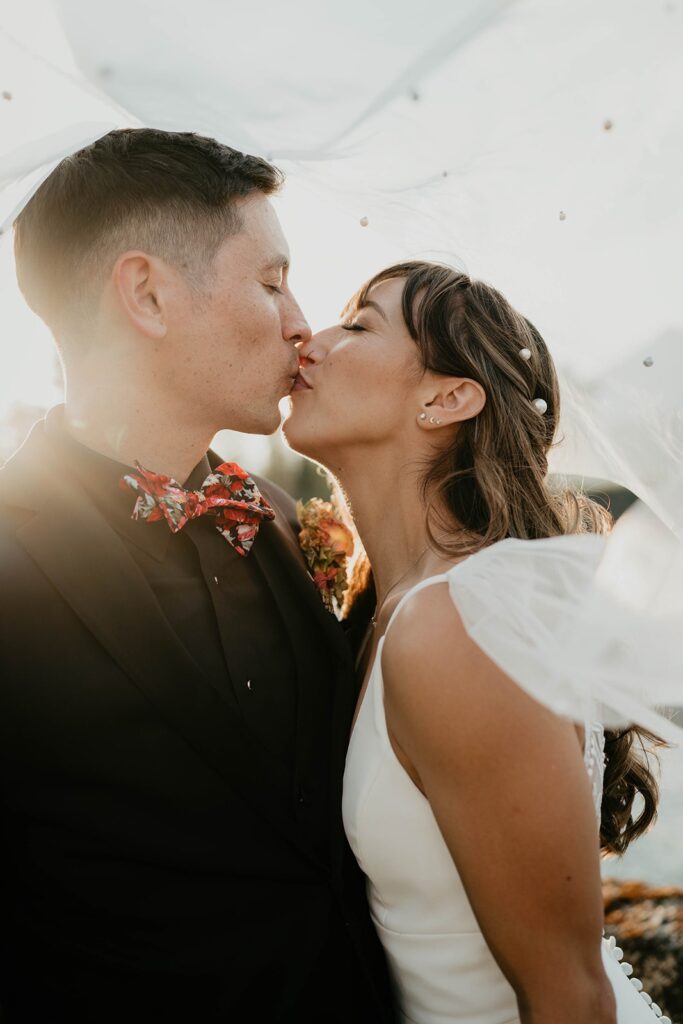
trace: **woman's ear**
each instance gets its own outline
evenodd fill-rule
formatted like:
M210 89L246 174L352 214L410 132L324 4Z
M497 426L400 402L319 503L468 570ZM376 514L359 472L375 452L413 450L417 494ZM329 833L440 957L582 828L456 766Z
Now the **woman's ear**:
M131 324L142 334L153 340L159 340L166 335L167 329L162 298L164 264L143 252L137 251L130 251L121 255L115 263L112 273L112 283L122 311Z
M426 397L418 416L418 424L425 429L434 429L459 423L476 417L484 407L486 400L486 394L480 383L468 378L451 378L435 377L432 390Z

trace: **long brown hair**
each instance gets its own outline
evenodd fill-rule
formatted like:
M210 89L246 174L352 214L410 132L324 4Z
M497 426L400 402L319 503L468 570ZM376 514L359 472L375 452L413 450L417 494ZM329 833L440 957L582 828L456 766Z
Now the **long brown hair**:
M558 379L550 353L538 330L514 309L496 289L442 264L417 261L396 264L378 273L359 290L345 311L347 315L362 307L373 287L387 280L403 278L402 314L408 331L417 345L424 371L476 380L486 390L486 404L477 416L460 424L453 445L442 450L425 469L423 487L430 537L434 546L448 557L461 558L507 537L534 539L585 532L608 533L613 518L603 507L572 487L554 487L548 479L548 456L558 428L560 408ZM619 854L654 821L659 789L648 755L663 742L646 730L635 726L624 730L605 732L606 758L600 834L601 850ZM373 585L367 559L360 559L355 568L345 609L350 618L362 613L372 600ZM541 398L547 407L543 414L532 403ZM643 800L639 815L633 815L637 795Z

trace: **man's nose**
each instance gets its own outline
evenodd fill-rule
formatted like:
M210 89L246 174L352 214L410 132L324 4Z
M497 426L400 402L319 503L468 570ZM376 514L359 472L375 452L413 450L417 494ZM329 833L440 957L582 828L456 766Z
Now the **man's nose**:
M296 301L292 299L288 307L287 313L283 323L283 336L285 340L294 345L299 345L304 344L310 341L312 334L311 329L301 309Z

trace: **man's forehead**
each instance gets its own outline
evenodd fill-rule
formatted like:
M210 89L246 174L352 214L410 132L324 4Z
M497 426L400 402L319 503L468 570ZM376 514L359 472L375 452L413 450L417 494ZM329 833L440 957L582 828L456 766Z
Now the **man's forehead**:
M251 247L255 261L262 270L285 271L289 266L289 246L285 238L274 207L266 196L258 193L244 199L241 203L242 229L240 233L243 243Z

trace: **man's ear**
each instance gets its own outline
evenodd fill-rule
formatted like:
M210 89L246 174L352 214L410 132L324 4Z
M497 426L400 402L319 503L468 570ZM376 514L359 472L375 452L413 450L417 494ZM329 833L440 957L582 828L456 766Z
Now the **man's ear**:
M486 402L486 394L480 383L468 378L452 378L434 377L431 391L425 397L418 420L419 425L425 429L435 429L472 419L480 413Z
M165 264L141 251L130 251L123 254L117 259L112 272L112 282L123 312L132 325L141 333L152 340L161 340L166 334L167 328L163 298L163 280Z

